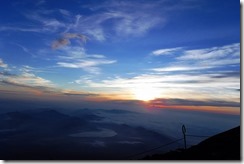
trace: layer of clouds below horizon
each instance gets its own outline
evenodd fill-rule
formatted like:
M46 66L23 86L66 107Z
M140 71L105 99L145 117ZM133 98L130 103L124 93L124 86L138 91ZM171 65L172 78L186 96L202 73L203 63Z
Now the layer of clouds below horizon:
M38 111L54 109L54 110L65 113L71 115L78 116L77 112L94 114L103 118L102 120L94 122L101 123L106 123L125 124L136 127L143 127L150 130L160 133L160 134L169 136L172 138L178 138L182 135L181 128L183 124L187 127L187 133L197 135L205 135L210 136L216 134L234 127L240 125L240 115L231 115L212 113L200 111L192 111L178 110L168 109L160 110L154 109L148 110L134 106L134 110L132 105L122 107L126 110L119 110L115 107L118 107L118 102L116 105L112 105L110 109L103 109L101 103L100 106L92 109L78 109L74 107L77 105L72 106L71 104L65 107L61 102L60 106L53 107L43 103L37 109L37 104L31 104L26 103L26 106L21 102L14 104L18 107L8 109L11 103L13 107L13 101L1 101L1 108L7 110L1 110L1 113L9 112L19 110L21 111L28 110ZM199 141L199 139L191 141ZM83 135L88 135L86 134L80 134Z
M136 126L141 126L153 130L162 134L166 134L172 138L176 138L182 135L181 126L184 124L187 128L187 133L189 134L210 136L229 129L234 127L240 125L240 116L229 115L215 114L194 111L190 111L158 110L152 110L145 113L126 113L122 114L104 113L99 114L106 118L100 122L112 122L122 124L126 124Z

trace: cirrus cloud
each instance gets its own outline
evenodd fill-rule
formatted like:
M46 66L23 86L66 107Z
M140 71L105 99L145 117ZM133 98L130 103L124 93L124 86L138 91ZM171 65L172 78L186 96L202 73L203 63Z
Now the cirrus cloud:
M95 59L96 60L92 59L86 59L82 60L81 58L81 60L73 62L60 62L56 63L61 67L70 68L81 68L86 71L90 73L99 74L100 72L100 68L96 67L100 65L111 64L116 63L116 60L111 60Z
M207 48L201 49L196 49L184 50L178 47L169 49L162 49L153 51L154 56L165 55L165 52L167 55L171 55L174 60L174 61L170 63L171 64L167 66L150 69L151 70L158 72L162 72L183 71L196 71L212 69L216 69L223 66L234 65L239 65L240 63L240 44L238 43L234 43L232 44L216 47ZM177 51L177 55L175 55L175 51Z

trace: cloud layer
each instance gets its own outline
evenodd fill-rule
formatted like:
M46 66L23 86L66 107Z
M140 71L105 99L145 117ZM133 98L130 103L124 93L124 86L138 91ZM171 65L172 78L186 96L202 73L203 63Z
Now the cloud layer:
M240 54L239 43L224 46L202 49L186 50L178 47L170 49L162 49L154 51L152 53L162 55L155 55L155 58L164 58L163 53L167 53L167 57L169 54L174 60L167 66L148 69L147 73L138 74L129 78L125 77L117 76L95 82L92 78L89 79L82 77L74 82L89 88L99 88L100 92L107 93L116 93L124 97L132 99L138 97L137 95L150 94L154 94L154 98L158 98L162 97L167 98L177 98L181 99L192 98L196 100L207 100L211 99L215 101L229 101L238 102L240 98L238 93L240 88L240 72L239 74ZM175 54L175 50L177 51L177 55ZM196 56L200 56L198 60ZM229 66L232 69L228 69ZM224 67L227 69L222 69Z
M8 65L4 63L2 59L0 57L0 67L5 68L9 67L8 66Z

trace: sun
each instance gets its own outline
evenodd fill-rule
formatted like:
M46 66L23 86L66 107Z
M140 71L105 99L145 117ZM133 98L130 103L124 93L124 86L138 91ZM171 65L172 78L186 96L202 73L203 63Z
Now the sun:
M158 88L156 88L149 86L139 86L135 88L132 91L135 99L145 101L149 101L157 98L160 97L160 92Z

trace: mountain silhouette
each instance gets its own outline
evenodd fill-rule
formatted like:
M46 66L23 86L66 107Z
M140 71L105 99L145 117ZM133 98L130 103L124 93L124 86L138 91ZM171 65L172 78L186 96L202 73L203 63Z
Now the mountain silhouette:
M234 128L219 134L213 136L201 142L197 145L189 148L185 150L183 149L179 149L163 154L157 154L143 158L145 160L240 160L240 126Z
M93 110L83 109L70 114L66 114L57 110L47 109L41 109L43 110L31 111L17 111L4 113L0 114L0 159L9 160L122 160L130 154L147 149L152 145L157 145L163 142L167 143L172 141L172 139L166 135L159 133L143 127L111 122L100 120L104 117L97 116Z

